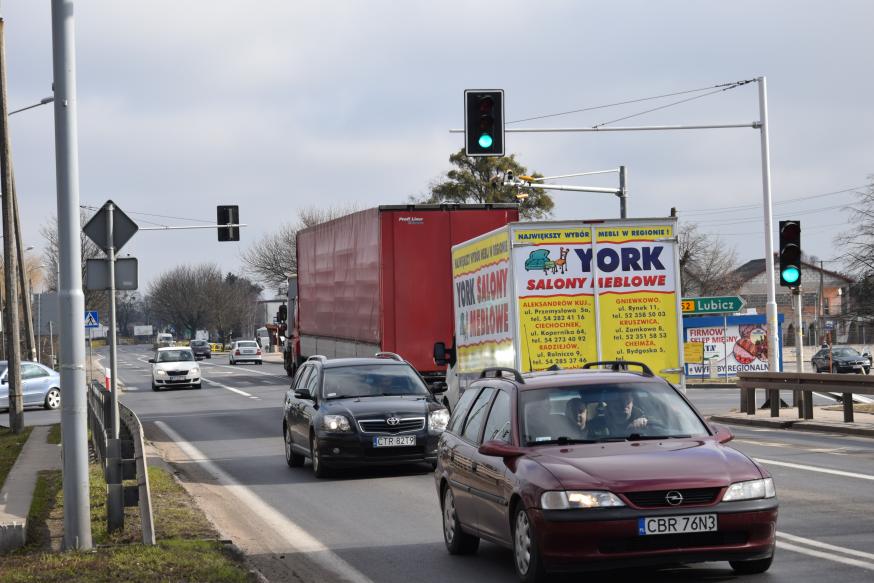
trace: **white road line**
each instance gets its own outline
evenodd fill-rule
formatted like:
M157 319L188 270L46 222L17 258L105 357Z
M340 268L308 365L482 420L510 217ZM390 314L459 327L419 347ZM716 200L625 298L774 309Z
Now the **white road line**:
M785 538L792 542L803 544L841 553L868 559L874 561L874 554L838 546L790 534L778 530L777 534L778 538Z
M874 571L874 564L840 556L829 553L809 549L789 543L777 540L777 546L778 548L795 552L818 558Z
M787 448L793 448L803 452L814 453L824 453L836 455L846 455L846 448L810 448L795 444L767 441L760 441L745 439L735 439L734 442L764 447Z
M186 441L163 421L154 422L193 462L198 464L214 477L257 516L266 522L274 531L274 535L283 539L292 548L301 553L309 553L307 558L330 572L351 583L373 583L373 581L361 573L298 525L266 503L249 488L239 483L218 467L193 445Z
M257 374L279 378L288 380L290 383L290 378L285 375L281 375L274 373L259 371L252 368L241 369L239 365L225 365L214 363L204 363L201 361L202 365L206 364L207 366L226 368L233 370L240 371L244 370L247 372L251 372ZM259 365L251 365L254 367Z
M259 399L259 397L254 396L246 392L223 384L213 380L201 377L202 382L217 386L249 398L254 399Z
M874 481L874 475L862 474L813 466L758 458L753 458L758 462L767 465L773 465L803 470L834 475L845 477L849 477Z

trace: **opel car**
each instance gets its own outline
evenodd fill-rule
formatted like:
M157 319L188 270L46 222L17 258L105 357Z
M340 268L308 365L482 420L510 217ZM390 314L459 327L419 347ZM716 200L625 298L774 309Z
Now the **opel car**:
M148 360L152 365L152 389L156 391L168 387L186 386L198 389L202 387L201 370L190 348L184 347L161 347L155 353L154 358Z
M285 395L282 427L287 465L300 468L310 458L315 476L322 478L340 468L355 466L426 463L436 466L437 442L449 419L449 412L434 396L445 389L445 383L435 383L429 388L415 369L398 355L391 353L379 353L375 358L344 358L330 360L323 356L312 356L300 366L291 388Z
M61 405L60 377L59 373L39 363L24 360L21 364L21 390L24 406L42 406L47 409L56 409ZM8 361L0 361L0 410L9 409Z
M524 582L541 581L554 572L727 560L738 573L761 573L770 567L774 554L778 505L774 483L767 470L745 455L725 444L733 437L727 428L708 424L676 387L654 375L645 364L622 362L587 363L588 370L543 372L523 375L510 369L488 369L464 391L439 442L436 486L442 513L444 540L450 554L474 553L481 538L512 549L516 574ZM622 369L631 366L641 372Z

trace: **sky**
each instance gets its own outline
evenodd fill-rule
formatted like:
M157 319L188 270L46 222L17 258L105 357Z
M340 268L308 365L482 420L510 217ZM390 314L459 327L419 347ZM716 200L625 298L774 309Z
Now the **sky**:
M449 156L463 146L463 136L448 130L462 127L464 89L504 89L507 122L758 78L767 77L772 189L775 219L801 219L803 251L826 260L839 256L834 236L846 230L853 190L868 183L874 171L874 110L871 106L874 3L838 1L659 1L591 2L569 1L297 1L79 0L75 5L80 203L94 209L110 199L142 227L214 224L216 204L239 204L243 229L240 243L220 243L212 230L140 231L121 251L139 259L141 293L162 273L181 264L216 263L225 271L242 271L241 254L284 223L295 223L299 208L400 204L422 195L450 169ZM547 176L627 167L630 217L667 216L671 208L736 251L739 262L765 256L760 135L752 128L663 132L506 134L506 148L527 168ZM57 214L52 104L16 114L9 120L24 242L38 253L45 244L39 230ZM0 5L5 22L9 110L28 106L51 94L52 52L50 1L5 0ZM611 125L748 124L760 119L757 83L750 84L618 122ZM508 128L588 127L706 93L702 92L510 124ZM618 218L619 202L613 195L554 191L554 220ZM604 188L619 185L615 173L556 182Z

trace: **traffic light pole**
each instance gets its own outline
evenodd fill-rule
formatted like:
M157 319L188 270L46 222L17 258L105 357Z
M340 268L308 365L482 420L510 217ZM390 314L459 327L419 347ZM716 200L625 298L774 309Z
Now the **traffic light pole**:
M505 133L596 133L642 131L661 131L748 128L760 130L765 236L765 260L768 279L767 290L766 316L767 320L769 371L780 372L779 361L780 340L778 336L776 294L773 243L773 215L771 191L769 145L767 121L766 77L761 76L756 79L759 89L760 120L748 123L734 124L667 125L657 126L637 126L554 128L521 128L505 129ZM451 129L449 133L464 133L465 129Z
M625 166L621 166L617 169L562 175L536 178L528 177L518 177L513 180L504 181L503 185L529 190L534 189L557 190L598 193L613 194L620 199L620 218L627 218L627 190L626 185L627 175ZM540 181L553 179L592 175L597 174L612 173L618 171L620 185L618 189L598 187L589 187L566 185L544 184Z

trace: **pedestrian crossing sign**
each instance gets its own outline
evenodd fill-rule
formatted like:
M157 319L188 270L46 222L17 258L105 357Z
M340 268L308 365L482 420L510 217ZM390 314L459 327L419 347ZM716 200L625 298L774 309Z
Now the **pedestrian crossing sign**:
M97 311L85 311L84 324L85 328L95 328L99 327L99 320Z

